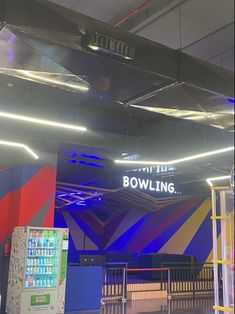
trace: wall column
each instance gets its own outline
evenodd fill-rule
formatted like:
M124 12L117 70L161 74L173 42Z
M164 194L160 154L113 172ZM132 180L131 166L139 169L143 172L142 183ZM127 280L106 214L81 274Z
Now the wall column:
M2 295L2 300L3 308L5 308L7 283L8 276L9 258L4 256L4 247L8 237L11 237L13 230L15 226L24 226L28 225L35 226L52 227L54 222L54 208L56 185L56 165L34 165L26 164L4 169L0 169L0 292Z

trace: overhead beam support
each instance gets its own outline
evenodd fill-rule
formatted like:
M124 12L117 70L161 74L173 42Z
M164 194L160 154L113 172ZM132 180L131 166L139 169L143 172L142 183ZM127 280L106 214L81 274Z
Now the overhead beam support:
M135 3L135 8L133 5L126 8L120 12L109 21L109 23L124 30L129 31L136 33L138 32L138 30L143 28L162 16L166 14L172 10L175 9L187 0L160 0L156 1L152 0L145 0L147 1L142 0Z

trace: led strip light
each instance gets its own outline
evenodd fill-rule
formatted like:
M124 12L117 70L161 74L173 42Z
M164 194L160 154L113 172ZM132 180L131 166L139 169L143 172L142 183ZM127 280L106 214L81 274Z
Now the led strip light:
M169 161L155 161L135 160L131 160L119 159L115 160L115 163L119 164L142 165L173 165L197 159L200 159L205 157L219 154L227 152L232 151L234 150L234 146L230 146L230 147L225 148L203 153L198 154L190 156L177 159Z
M12 119L21 121L26 122L37 124L45 125L45 126L61 128L68 129L70 130L83 132L87 131L87 128L83 126L75 125L71 124L67 124L49 120L46 120L38 118L16 114L5 112L1 112L0 110L0 117L3 118Z
M216 181L224 180L229 179L232 177L230 176L222 176L218 177L208 178L206 180L209 186L212 187L213 187L213 182Z
M2 145L18 148L23 149L31 156L35 159L39 159L39 156L28 146L22 143L12 142L10 141L0 140L0 145Z

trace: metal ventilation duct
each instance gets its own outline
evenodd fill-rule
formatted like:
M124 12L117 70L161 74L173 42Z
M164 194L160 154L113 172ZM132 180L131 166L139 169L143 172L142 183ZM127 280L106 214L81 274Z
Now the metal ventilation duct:
M191 120L220 128L232 128L234 123L234 73L204 62L177 51L126 32L44 0L0 0L0 49L1 53L0 64L0 73L18 77L88 95L107 97L113 102L124 104L166 115Z

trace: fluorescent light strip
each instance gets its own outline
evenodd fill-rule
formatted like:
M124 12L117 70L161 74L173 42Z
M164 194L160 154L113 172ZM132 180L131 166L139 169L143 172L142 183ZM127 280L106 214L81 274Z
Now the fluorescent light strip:
M232 151L234 150L234 146L230 146L232 147L229 147L212 151L204 153L202 153L187 157L179 159L174 160L169 162L168 164L175 164L187 161L203 158L208 156L215 155L227 152Z
M210 187L213 187L213 183L211 182L216 181L217 181L229 179L232 177L228 176L221 176L219 177L207 178L206 180L207 182Z
M168 163L169 162L155 161L150 161L134 160L126 160L120 159L122 160L117 159L119 160L115 160L115 163L120 164L125 164L142 165L167 165Z
M120 159L114 161L118 164L123 164L142 165L174 165L180 163L203 158L209 156L215 155L227 152L232 151L234 150L234 146L230 146L230 147L225 148L212 151L204 153L202 153L186 157L170 161L153 161L133 160L127 160L123 159L119 160Z
M83 131L81 132L87 131L87 129L86 127L69 124L66 124L53 121L36 118L22 115L14 114L6 112L1 112L0 110L0 117L5 118L17 120L32 123L39 124L52 127L56 127L61 128L68 129L76 131Z
M0 140L0 145L3 145L17 148L21 148L28 152L34 159L39 159L39 156L28 146L24 144L15 142L8 141L2 140Z

